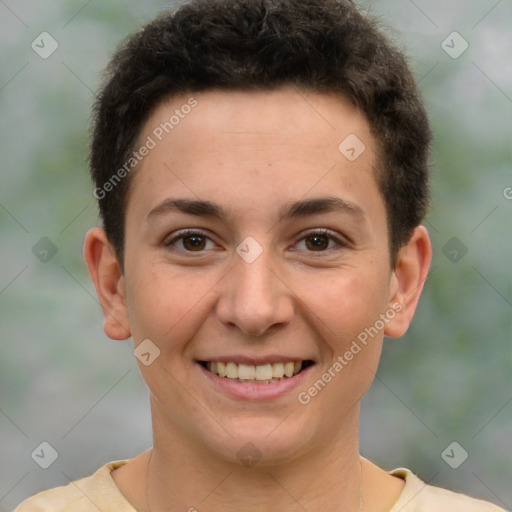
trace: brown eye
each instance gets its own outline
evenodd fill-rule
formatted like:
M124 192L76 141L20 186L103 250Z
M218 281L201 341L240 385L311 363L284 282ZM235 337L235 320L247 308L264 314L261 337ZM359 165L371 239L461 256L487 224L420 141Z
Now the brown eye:
M325 229L320 229L320 230L309 232L298 241L295 247L299 249L310 253L313 252L320 253L324 252L329 253L333 250L338 250L349 246L349 242L345 241L342 237L338 237L330 231Z
M183 247L188 250L193 251L203 250L206 244L205 237L196 235L190 236L182 237L183 243Z
M325 235L320 235L316 234L311 236L306 237L306 246L310 249L314 251L320 251L324 250L328 247L329 243L329 238Z
M186 253L197 252L195 253L203 252L208 249L212 249L215 244L206 234L193 230L187 230L176 233L174 236L171 235L164 240L162 244L163 246L179 252Z

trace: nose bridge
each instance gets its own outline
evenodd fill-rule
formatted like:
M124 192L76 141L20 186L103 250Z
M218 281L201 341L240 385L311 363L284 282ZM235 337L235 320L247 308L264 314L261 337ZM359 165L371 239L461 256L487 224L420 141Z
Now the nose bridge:
M286 288L279 278L275 259L270 250L261 246L257 247L250 239L245 245L243 241L237 249L237 253L234 265L227 278L219 300L218 309L219 320L225 324L235 325L247 334L260 335L276 324L283 324L289 321L293 314L293 306Z

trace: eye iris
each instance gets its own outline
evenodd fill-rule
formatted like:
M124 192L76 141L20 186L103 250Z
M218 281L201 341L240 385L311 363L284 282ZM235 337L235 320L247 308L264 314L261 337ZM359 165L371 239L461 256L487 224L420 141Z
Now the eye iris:
M310 250L312 248L315 249L320 249L322 250L327 248L328 244L328 237L325 235L313 235L306 238L306 244ZM312 244L309 242L313 240L315 241Z
M205 244L205 240L204 237L196 235L192 235L183 238L183 244L185 248L194 251L194 250L203 249Z

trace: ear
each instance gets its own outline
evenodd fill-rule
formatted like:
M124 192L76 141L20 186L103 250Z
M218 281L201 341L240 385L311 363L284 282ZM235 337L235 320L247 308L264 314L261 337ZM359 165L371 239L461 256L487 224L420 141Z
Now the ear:
M427 277L432 257L432 248L430 238L425 227L421 225L415 228L409 241L399 250L396 266L391 276L390 295L390 308L397 314L385 325L384 334L390 337L400 337L406 332L412 320L425 282Z
M125 298L124 278L113 247L108 239L104 229L96 227L89 230L86 235L84 245L84 257L96 291L104 316L103 330L109 338L116 340L125 340L131 336L128 319Z

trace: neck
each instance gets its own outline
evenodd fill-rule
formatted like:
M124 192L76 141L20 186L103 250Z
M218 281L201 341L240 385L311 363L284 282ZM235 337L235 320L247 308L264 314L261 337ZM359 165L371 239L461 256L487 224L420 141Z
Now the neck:
M261 512L268 512L277 510L317 512L337 508L341 510L357 512L361 511L362 485L362 468L358 450L358 428L359 412L358 407L354 407L340 430L330 437L324 438L321 445L310 446L285 463L270 462L263 458L250 467L238 462L228 461L195 443L169 420L160 409L152 406L154 446L148 466L147 484L148 512L159 512L163 510L214 511L232 512L242 510L257 510Z

